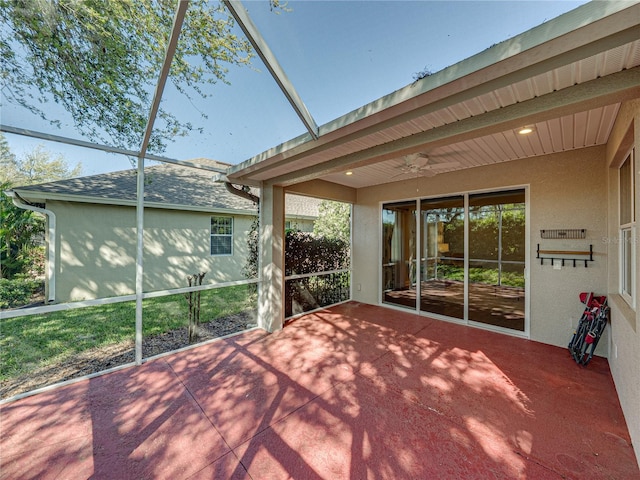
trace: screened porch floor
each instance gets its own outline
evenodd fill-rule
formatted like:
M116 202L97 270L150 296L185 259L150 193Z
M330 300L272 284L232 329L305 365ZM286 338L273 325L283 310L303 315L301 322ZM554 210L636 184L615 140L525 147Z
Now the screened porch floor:
M525 289L520 287L503 286L472 283L469 286L469 319L478 322L515 330L522 332L525 330ZM421 282L420 308L423 312L442 315L448 317L458 319L464 318L464 285L462 281L442 280L430 280ZM407 287L384 291L384 302L415 309L417 292L415 288Z
M254 330L102 376L1 405L0 478L189 479L306 479L423 478L640 479L640 474L606 359L596 358L585 368L576 365L565 349L384 308L351 302L300 317L275 334Z

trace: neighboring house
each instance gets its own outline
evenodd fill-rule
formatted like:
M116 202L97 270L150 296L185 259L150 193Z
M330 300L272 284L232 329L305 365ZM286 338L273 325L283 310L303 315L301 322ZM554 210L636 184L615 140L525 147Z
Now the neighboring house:
M51 260L47 266L46 299L57 303L130 294L134 293L136 256L136 169L14 188L10 193L17 203L31 204L37 209L43 209L51 228L47 240ZM214 172L169 164L145 167L144 254L144 292L186 287L186 276L200 272L207 272L203 283L243 280L248 248L247 239L257 212L257 206L251 201L228 191L224 184L213 182ZM299 230L312 231L320 200L292 195L287 197L286 221ZM228 167L225 163L208 161L211 166Z
M287 195L286 202L286 206L285 229L306 232L313 232L314 228L315 220L318 216L320 200L315 198L297 195Z

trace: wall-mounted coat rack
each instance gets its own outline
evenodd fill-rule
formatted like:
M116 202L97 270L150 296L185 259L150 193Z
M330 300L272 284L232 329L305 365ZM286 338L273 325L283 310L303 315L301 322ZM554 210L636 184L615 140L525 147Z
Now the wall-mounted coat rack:
M553 267L555 261L560 261L562 266L565 266L565 262L573 262L573 267L576 267L576 262L584 262L585 269L588 265L588 262L593 261L593 245L589 245L589 251L567 250L540 250L540 243L537 246L537 256L541 261L541 265L544 265L544 260L550 260Z

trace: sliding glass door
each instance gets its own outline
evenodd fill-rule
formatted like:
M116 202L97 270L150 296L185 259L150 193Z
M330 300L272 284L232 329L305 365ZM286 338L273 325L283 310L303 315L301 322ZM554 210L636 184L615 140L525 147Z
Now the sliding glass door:
M525 330L525 201L524 190L469 195L469 320L520 331Z
M421 269L420 310L459 319L464 319L464 196L457 196L449 198L421 200Z
M416 264L417 239L416 232L416 201L410 201L384 205L382 212L383 223L382 228L382 302L415 308L416 304L416 286L417 279Z
M382 302L409 308L437 316L490 325L525 332L525 193L524 189L416 200L384 204L382 208Z

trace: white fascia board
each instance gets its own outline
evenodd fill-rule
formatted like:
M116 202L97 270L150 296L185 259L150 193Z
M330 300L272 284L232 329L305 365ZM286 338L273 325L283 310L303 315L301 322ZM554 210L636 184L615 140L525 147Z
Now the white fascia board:
M312 220L314 221L318 219L318 216L307 215L295 214L285 214L285 219L290 220Z
M194 212L209 213L232 215L237 216L237 215L252 216L257 215L257 210L251 210L224 208L214 208L198 206L172 205L149 202L145 202L145 209L155 209L174 210Z
M443 89L442 97L492 81L528 66L565 54L581 46L632 28L640 24L640 0L631 2L613 2L597 1L591 2L517 36L492 46L477 54L413 83L349 113L320 127L321 136L329 133L429 92L455 83L455 88ZM621 13L614 18L607 18L635 5L633 11Z
M327 123L319 127L320 141L326 136L397 105L460 80L465 79L464 88L470 88L478 83L482 83L506 74L511 70L542 61L541 54L548 58L559 55L576 47L576 41L593 42L599 38L627 30L639 24L640 8L640 0L632 1L594 1L588 3L512 38L495 45L475 55L411 84ZM270 149L228 169L227 176L234 182L234 175L241 176L248 174L255 168L262 167L268 161L278 161L299 153L291 151L311 142L311 135L304 134ZM555 40L558 40L541 53L536 49ZM469 83L471 74L480 74L473 83ZM598 23L606 19L606 29ZM568 41L571 34L576 37L575 41ZM494 69L494 73L489 72L490 67Z
M223 183L240 184L252 187L259 188L262 186L262 182L249 180L249 181L238 182L237 180L228 178L226 174L220 174L213 176L213 182L218 183Z
M34 192L28 191L22 192L18 189L12 189L24 199L34 203L45 203L49 201L107 205L117 206L136 207L136 200L111 199L96 197L61 194L54 194L43 192ZM234 215L247 215L252 216L256 215L256 210L237 209L229 208L217 208L198 206L170 204L155 202L144 202L145 208L199 212L231 214Z

